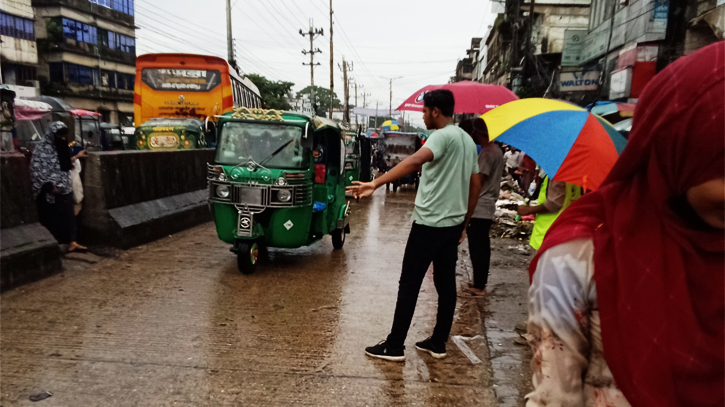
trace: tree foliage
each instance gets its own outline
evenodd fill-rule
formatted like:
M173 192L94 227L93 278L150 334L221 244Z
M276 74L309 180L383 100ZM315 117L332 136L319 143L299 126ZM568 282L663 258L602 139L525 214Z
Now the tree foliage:
M263 76L255 74L250 74L246 77L253 82L259 89L265 108L269 109L286 110L291 110L291 105L287 102L286 97L295 83L283 81L273 81L269 80Z
M317 86L315 86L315 101L313 101L313 106L315 107L316 115L327 117L330 104L330 89ZM310 96L311 86L307 86L296 94L299 99L303 95ZM341 103L335 92L333 92L333 108L341 108Z

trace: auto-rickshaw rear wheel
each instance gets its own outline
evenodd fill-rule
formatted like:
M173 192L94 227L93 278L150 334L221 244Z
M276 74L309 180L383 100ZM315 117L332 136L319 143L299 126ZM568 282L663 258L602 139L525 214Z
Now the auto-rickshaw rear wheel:
M346 237L345 229L335 229L335 230L331 232L331 235L333 244L333 248L336 250L342 249L344 245Z
M257 242L242 242L238 244L237 251L237 262L239 271L245 275L250 275L255 271L259 258L259 247Z

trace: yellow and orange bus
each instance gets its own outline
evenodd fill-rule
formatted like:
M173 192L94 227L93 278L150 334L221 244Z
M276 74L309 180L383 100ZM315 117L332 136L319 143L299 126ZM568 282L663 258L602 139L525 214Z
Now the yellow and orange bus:
M201 120L230 111L236 107L262 107L261 97L258 88L247 78L242 77L222 58L211 56L188 54L161 53L137 56L134 92L134 114L135 126L139 126L151 119L160 118L196 118Z

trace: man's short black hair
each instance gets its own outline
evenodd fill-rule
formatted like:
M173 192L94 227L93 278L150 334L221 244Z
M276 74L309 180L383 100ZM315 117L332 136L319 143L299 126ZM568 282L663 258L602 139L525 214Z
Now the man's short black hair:
M473 134L474 129L473 120L469 119L465 119L464 121L463 119L459 125L459 127L463 130L468 134L472 136Z
M452 92L448 90L434 90L426 93L424 96L424 106L430 109L438 108L445 117L452 117L454 112L455 100Z
M488 136L488 130L487 126L485 122L481 117L472 120L472 127L475 131L479 132Z

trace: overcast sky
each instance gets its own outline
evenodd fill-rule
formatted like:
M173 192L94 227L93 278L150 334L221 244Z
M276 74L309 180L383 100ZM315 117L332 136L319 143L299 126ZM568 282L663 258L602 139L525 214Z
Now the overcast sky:
M333 0L334 22L335 93L342 99L342 73L338 67L344 57L354 65L350 75L358 84L358 105L362 107L362 92L370 94L366 99L367 106L374 108L377 100L382 110L389 106L389 81L381 77L403 77L393 82L393 107L397 107L407 97L425 85L446 83L454 73L457 61L464 57L473 37L485 35L493 19L490 0L369 0L363 1ZM244 72L260 74L270 79L294 82L296 91L310 84L310 68L301 64L310 60L300 50L309 48L309 39L299 35L299 30L307 31L311 18L315 27L324 29L324 36L315 39L315 46L324 52L314 56L323 65L315 67L315 85L329 87L330 73L329 0L232 0L233 35L236 41L237 59ZM225 0L135 0L137 51L139 55L152 52L183 52L215 55L227 58ZM411 113L416 122L421 124L420 113ZM354 88L349 102L354 105Z

